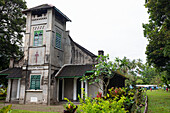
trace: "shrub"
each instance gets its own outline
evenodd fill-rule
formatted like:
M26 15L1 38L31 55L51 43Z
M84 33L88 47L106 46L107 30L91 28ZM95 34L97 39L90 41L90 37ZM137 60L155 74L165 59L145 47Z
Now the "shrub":
M77 109L77 112L80 113L80 112L87 113L120 113L118 112L125 113L127 112L132 113L141 113L141 106L144 99L142 98L144 98L143 94L143 90L141 89L134 90L136 89L127 90L126 88L112 88L108 90L110 91L109 92L106 96L102 97L102 95L99 91L96 97L94 98L89 97L85 96L85 100L81 99L79 95L80 106L79 104L78 107L78 108L71 102L67 99L66 99L68 102L66 106L66 111L70 111L66 113L74 113L75 109ZM83 95L85 95L84 92Z
M11 109L12 105L7 105L9 106L6 106L1 109L0 108L0 113L10 113L11 111Z
M0 97L6 97L7 93L7 88L0 88Z
M125 111L126 110L131 111L132 107L135 102L134 96L135 94L135 90L132 90L132 89L128 91L126 88L115 88L111 87L113 88L109 89L109 93L110 97L108 98L112 98L117 100L118 101L122 98L120 97L125 97L124 104Z
M82 104L78 105L77 113L81 113L81 112L85 113L89 112L87 113L121 113L119 112L124 113L128 112L124 109L124 108L123 105L124 107L123 103L125 99L125 97L120 97L122 98L118 101L111 99L104 100L103 98L97 98L93 99L89 97L86 97L85 101L83 100L79 97L80 103Z
M64 105L64 106L66 110L64 110L64 113L74 113L77 108L77 106L75 105L70 101L66 98L63 99L68 101L66 105Z

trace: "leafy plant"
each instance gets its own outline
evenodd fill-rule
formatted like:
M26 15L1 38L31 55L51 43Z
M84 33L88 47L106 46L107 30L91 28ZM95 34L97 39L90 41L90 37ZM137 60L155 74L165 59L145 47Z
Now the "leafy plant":
M25 0L0 0L0 26L1 24L0 31L0 64L4 64L2 65L0 65L0 70L2 70L8 68L9 64L9 62L10 58L19 59L22 55L23 57L23 53L21 49L22 43L22 38L25 31L26 19L22 12L24 10L27 8Z
M123 97L125 97L124 104L125 111L126 110L131 111L132 107L132 106L135 102L134 96L135 94L135 90L132 89L128 91L127 88L115 88L111 87L113 88L109 89L109 94L107 94L111 96L107 97L108 98L116 99L118 101Z
M125 113L127 112L124 107L123 103L125 99L125 97L120 97L122 98L118 101L117 101L113 99L108 99L106 100L102 98L97 98L93 99L89 97L85 97L87 98L84 100L79 97L80 103L79 107L78 105L77 113L82 113L80 112L87 113L118 113L122 112L120 113Z
M7 93L7 88L0 88L0 96L2 97L6 97Z
M11 109L12 105L7 105L9 106L6 106L1 109L0 108L0 113L10 113L11 111Z
M118 112L124 113L128 112L129 113L141 113L141 108L143 105L145 100L145 96L143 95L144 91L143 89L139 88L137 90L133 89L129 90L126 88L114 88L112 87L108 92L106 96L102 96L101 92L98 92L96 97L95 98L87 97L83 90L84 99L80 98L80 96L78 96L80 103L80 105L76 106L71 102L68 99L64 98L69 102L65 105L66 111L65 109L65 113L74 113L75 111L75 110L79 113L81 112L86 113L120 113Z
M64 106L66 110L64 110L64 113L74 113L76 111L77 107L77 106L72 103L69 99L65 98L63 99L66 100L67 100L67 104L65 105Z
M148 40L149 44L147 45L145 54L147 55L147 62L151 65L152 65L158 70L162 72L165 71L167 71L167 75L169 75L170 75L170 18L169 14L170 8L169 6L170 2L169 0L145 0L145 8L149 9L148 10L149 18L149 22L145 24L143 24L144 31L144 35ZM170 80L169 76L166 77L165 82L166 84L168 79L169 82ZM168 85L167 87L169 87Z

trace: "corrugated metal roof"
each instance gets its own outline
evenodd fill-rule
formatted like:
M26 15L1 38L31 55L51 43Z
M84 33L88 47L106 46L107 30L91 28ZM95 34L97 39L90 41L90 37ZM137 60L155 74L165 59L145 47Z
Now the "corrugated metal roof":
M14 67L16 68L9 68L0 72L0 75L8 75L7 78L21 78L22 76L22 68L18 68Z
M86 77L88 75L94 74L93 73L94 66L92 66L96 64L93 64L79 65L69 64L71 65L64 65L58 72L55 76L59 78L67 78L82 77L85 73ZM117 72L115 72L117 77L122 77L124 79L128 79L124 76L126 75L121 74L118 70Z
M86 71L90 71L93 70L93 65L92 64L90 65L91 64L81 65L73 65L69 64L71 65L64 65L59 71L56 75L56 77L60 77L58 78L64 77L68 78L69 77L73 77L71 78L76 77L80 77L84 75Z

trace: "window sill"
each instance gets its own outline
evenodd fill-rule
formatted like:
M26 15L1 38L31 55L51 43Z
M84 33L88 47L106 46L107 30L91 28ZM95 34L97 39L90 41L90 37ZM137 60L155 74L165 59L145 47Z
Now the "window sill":
M31 90L26 90L26 92L42 92L44 90L37 89L39 90L29 89Z
M63 52L63 50L59 48L55 47L54 48L56 49Z
M33 45L28 48L36 48L45 47L47 45L35 46Z

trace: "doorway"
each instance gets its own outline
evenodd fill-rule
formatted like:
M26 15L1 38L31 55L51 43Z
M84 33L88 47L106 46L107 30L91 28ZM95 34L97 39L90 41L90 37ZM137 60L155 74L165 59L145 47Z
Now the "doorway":
M79 100L78 98L78 94L81 98L81 80L80 79L82 78L78 78L77 81L77 100Z
M61 79L59 79L59 101L63 100L62 99L62 90L63 80Z

